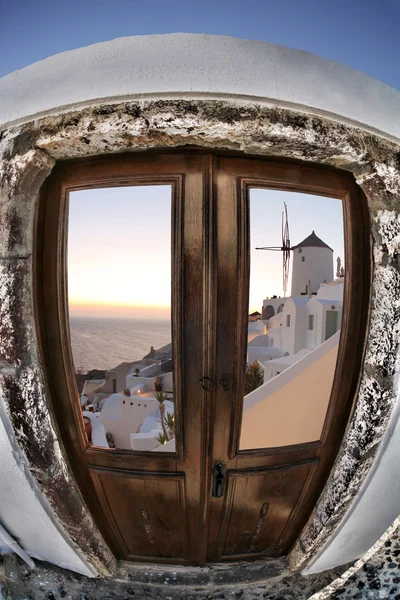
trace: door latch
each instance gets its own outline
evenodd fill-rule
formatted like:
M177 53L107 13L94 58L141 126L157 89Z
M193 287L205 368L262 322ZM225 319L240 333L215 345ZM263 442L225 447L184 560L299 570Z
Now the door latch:
M222 497L224 492L226 471L226 465L221 462L214 464L213 471L213 476L212 497Z
M223 376L220 380L219 382L221 386L224 391L230 391L232 390L231 379L227 376Z
M199 378L199 382L200 382L202 388L206 391L210 391L212 386L212 382L210 378L205 376Z

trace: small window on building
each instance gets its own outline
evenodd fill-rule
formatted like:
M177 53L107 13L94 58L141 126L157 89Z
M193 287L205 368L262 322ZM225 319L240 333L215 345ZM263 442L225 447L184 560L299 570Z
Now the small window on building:
M286 318L286 327L290 327L290 315L287 315Z
M299 254L302 253L302 248L299 248L298 251Z
M305 256L301 257L301 262L305 262L305 257L303 257Z
M309 315L308 318L308 328L309 330L313 330L314 328L314 315Z

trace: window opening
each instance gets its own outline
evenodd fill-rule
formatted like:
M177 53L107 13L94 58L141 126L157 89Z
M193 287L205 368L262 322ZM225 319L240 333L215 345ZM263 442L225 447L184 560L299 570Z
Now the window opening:
M159 185L85 189L69 193L68 261L68 293L71 342L82 413L85 423L91 423L88 440L93 446L129 450L175 452L174 388L171 331L171 186Z
M338 350L341 317L338 311L326 310L326 303L341 306L343 301L344 271L341 267L335 275L334 269L338 256L343 257L344 251L342 202L337 199L304 194L252 188L249 193L250 231L250 278L249 315L261 307L276 302L277 310L281 305L286 327L281 328L280 317L276 316L253 323L249 317L246 373L240 450L274 447L314 441L320 439L330 397ZM310 260L306 263L302 251L305 246ZM267 335L271 341L270 345L262 343ZM283 375L279 381L274 379L278 373ZM307 331L314 331L311 338ZM312 308L313 315L307 314Z
M42 196L38 215L37 310L42 352L52 409L84 498L117 557L127 560L170 561L190 564L281 555L289 550L307 519L338 449L352 401L361 359L368 304L368 240L364 199L350 176L319 168L253 159L171 152L121 155L117 157L73 162L55 167ZM83 263L79 291L94 293L96 301L119 284L116 257L91 280L87 252L93 251L97 259L119 247L109 234L115 225L129 258L120 289L125 290L133 279L138 290L147 276L156 281L155 295L158 300L166 287L171 297L172 326L173 386L164 393L173 403L177 420L176 453L163 450L169 442L147 450L135 450L106 435L107 446L94 443L96 422L92 421L95 410L82 411L77 398L69 333L66 291L73 304L73 269ZM326 201L341 207L341 201L329 199L330 193L344 199L344 211L347 219L346 260L351 264L353 277L348 281L338 260L338 275L318 274L323 285L315 286L309 271L311 260L303 264L294 244L319 239L337 252L338 244L321 230L323 214L331 232L336 232ZM342 312L341 296L332 293L346 278L346 330L342 332L344 348L328 408L338 426L323 426L332 384L328 377L310 387L290 375L326 344L336 347ZM99 197L87 214L84 228L77 233L86 247L73 258L74 197L85 207L84 195L101 182L109 195L107 232L100 235L93 225L100 206ZM136 404L114 377L110 392L121 396L125 414L150 408L137 368L130 375L136 386ZM165 203L152 214L150 225L142 220L155 196L145 199L143 193L154 188L166 190ZM299 171L322 196L268 190L266 185L298 189ZM282 203L287 205L291 226L283 240L268 237L281 229ZM134 249L129 246L136 224L146 233L146 242ZM129 185L130 201L121 211L117 201L117 188ZM279 403L272 392L265 396L266 384L286 392L289 378L293 392L282 395ZM170 240L155 252L157 268L147 262L167 229ZM204 498L203 491L211 488L216 465L216 482L220 495ZM300 333L307 343L296 350L287 349L288 340L297 340ZM260 243L279 246L274 254L254 250ZM269 403L267 412L255 414L260 395ZM153 224L162 221L164 230L153 239ZM312 334L307 330L307 315L316 315ZM67 249L68 196L71 204L69 245ZM160 287L161 275L168 271L172 283ZM304 220L315 232L295 230ZM101 349L111 350L103 330ZM296 259L301 269L293 280L292 273ZM158 343L150 343L151 353L159 349ZM282 268L282 246L287 254ZM296 219L295 208L305 215ZM263 223L259 237L256 225Z

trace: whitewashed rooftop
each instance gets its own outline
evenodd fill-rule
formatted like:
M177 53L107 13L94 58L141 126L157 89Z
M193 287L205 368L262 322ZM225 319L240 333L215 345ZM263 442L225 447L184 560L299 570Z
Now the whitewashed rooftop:
M305 110L355 124L386 137L400 140L400 92L356 70L306 52L260 41L251 41L222 36L177 33L165 35L150 35L121 38L62 53L36 63L0 79L0 127L8 124L26 122L35 117L63 112L76 108L104 102L118 102L124 99L137 99L151 97L198 97L254 100Z

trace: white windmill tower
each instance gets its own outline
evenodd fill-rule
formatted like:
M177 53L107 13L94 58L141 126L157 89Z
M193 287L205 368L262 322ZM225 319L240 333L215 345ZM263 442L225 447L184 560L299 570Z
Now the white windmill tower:
M290 242L288 216L286 203L284 203L284 210L282 213L282 245L275 247L258 247L257 250L265 250L282 252L283 262L283 285L284 297L286 297L290 263L290 254L293 250L292 280L291 291L291 297L315 294L323 282L331 282L333 279L333 249L331 248L312 231L310 235L297 245L291 247Z
M334 277L333 268L333 249L331 248L312 231L310 235L297 245L292 247L293 255L292 277L291 296L296 297L296 296L316 294L322 282L332 282Z

